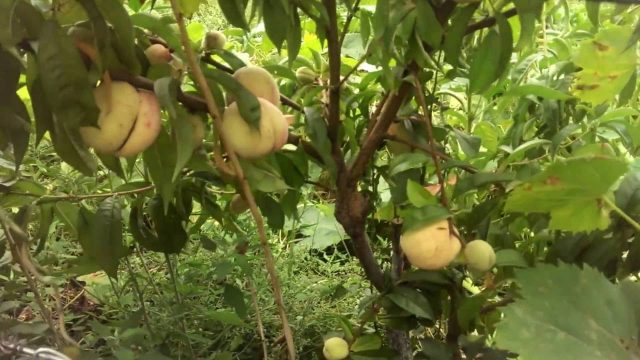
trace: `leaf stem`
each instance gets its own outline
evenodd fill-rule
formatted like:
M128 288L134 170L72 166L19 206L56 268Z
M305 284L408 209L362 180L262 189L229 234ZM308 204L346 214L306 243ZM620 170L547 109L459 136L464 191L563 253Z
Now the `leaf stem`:
M609 207L609 208L615 212L621 217L636 230L640 232L640 223L639 223L632 218L615 204L611 199L605 196L606 197L601 197L604 201Z

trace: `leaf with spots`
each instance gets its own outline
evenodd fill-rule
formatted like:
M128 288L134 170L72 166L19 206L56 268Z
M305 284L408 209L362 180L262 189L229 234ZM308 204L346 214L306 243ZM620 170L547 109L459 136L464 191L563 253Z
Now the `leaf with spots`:
M558 359L580 359L585 360L608 359L639 359L640 351L635 340L638 330L634 307L619 285L614 285L595 269L586 266L582 269L575 266L562 263L558 266L546 264L531 268L517 271L516 279L520 287L521 298L504 309L504 318L497 326L495 339L497 347L518 352L521 359L535 360Z
M550 229L578 232L606 228L610 222L608 209L604 207L602 199L616 182L628 170L625 162L618 159L602 157L579 157L553 163L542 172L516 187L510 194L505 206L505 211L510 212L537 213L549 213L551 217Z
M592 38L582 41L573 55L573 62L582 69L575 77L573 88L574 94L582 100L594 104L598 104L611 100L620 93L636 70L637 57L635 44L629 45L632 29L628 27L616 26L611 26L601 30Z

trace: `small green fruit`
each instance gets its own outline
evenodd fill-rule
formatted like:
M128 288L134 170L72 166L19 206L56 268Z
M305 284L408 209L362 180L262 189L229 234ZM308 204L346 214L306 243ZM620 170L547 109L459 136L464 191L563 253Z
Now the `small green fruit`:
M203 40L203 48L207 51L218 50L223 49L226 43L226 36L222 32L218 31L211 31L207 32Z
M323 353L324 357L328 360L341 360L346 358L349 354L349 346L347 342L343 339L338 337L333 337L328 339L324 342Z
M495 265L496 257L494 250L490 244L483 240L473 240L466 245L463 251L464 257L466 260L467 266L472 270L480 272L485 272L491 269Z
M295 75L298 82L304 85L311 84L315 82L317 77L317 75L315 71L310 68L306 67L301 67L296 70L296 71Z

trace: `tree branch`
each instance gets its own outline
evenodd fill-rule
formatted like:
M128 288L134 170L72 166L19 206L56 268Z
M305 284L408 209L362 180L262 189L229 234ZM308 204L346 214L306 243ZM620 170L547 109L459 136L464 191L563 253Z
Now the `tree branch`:
M351 22L356 13L359 9L359 5L361 0L356 0L348 14L344 24L343 27L339 41L340 46L341 48L343 44L349 28Z
M404 101L409 94L412 87L410 83L403 81L398 90L395 94L390 95L388 99L383 104L378 118L374 125L370 129L367 135L366 139L350 169L350 180L354 182L363 175L374 153L381 144L390 125Z
M295 347L284 304L280 283L275 266L275 261L268 242L264 220L257 205L249 184L245 176L236 154L230 146L222 129L222 119L219 111L205 77L198 64L189 39L184 19L177 0L170 0L172 10L179 28L180 39L196 83L203 93L207 108L211 116L218 135L230 159L237 182L241 191L242 196L248 204L253 218L256 224L260 242L263 252L266 268L273 292L287 346L287 352L289 360L295 360L296 356Z
M475 23L469 25L466 30L464 34L469 34L482 29L490 27L496 24L496 17L488 17ZM502 13L503 17L509 18L518 14L516 8L512 8Z

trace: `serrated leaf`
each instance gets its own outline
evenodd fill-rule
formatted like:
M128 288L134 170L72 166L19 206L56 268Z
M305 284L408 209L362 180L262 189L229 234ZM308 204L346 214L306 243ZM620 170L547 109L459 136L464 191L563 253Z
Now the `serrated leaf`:
M463 48L463 41L468 24L480 3L479 2L473 3L461 8L452 18L450 26L446 30L443 48L445 56L445 60L455 68L457 68L459 64L459 59L460 53Z
M503 266L519 267L524 268L528 267L528 263L521 253L514 249L503 249L496 251L496 261L495 265L498 267Z
M37 62L43 90L49 106L56 115L59 121L74 126L82 125L87 126L96 126L99 112L93 97L93 90L89 82L89 76L77 50L71 40L57 23L52 20L47 20L43 24L39 40L39 45L37 55Z
M156 186L162 198L165 205L165 209L167 209L172 198L176 184L168 174L169 169L174 169L177 157L175 147L171 137L162 129L156 140L143 154L144 162L149 172L151 179Z
M382 345L382 341L380 337L376 334L367 334L357 338L351 346L351 351L356 352L380 349Z
M221 10L225 17L233 26L249 31L249 27L245 18L245 2L242 0L218 0L218 3Z
M635 312L619 287L611 283L600 273L587 265L583 269L562 263L558 266L542 264L534 268L516 271L516 279L521 289L520 293L522 298L503 309L504 317L497 326L495 341L497 346L518 352L520 357L533 360L545 360L555 358L560 354L567 359L635 359L640 353L636 341L638 330Z
M479 94L487 90L492 83L498 78L498 66L501 55L502 48L496 48L496 44L500 43L500 35L495 29L491 29L478 46L478 48L472 58L469 73L469 88L472 93Z
M83 256L90 261L97 264L111 277L116 278L119 261L119 259L127 255L127 249L123 246L121 210L120 204L116 198L107 198L101 202L95 214L81 206L79 214L77 226L78 232L78 240L83 250Z
M626 162L616 159L597 157L583 157L556 162L524 184L520 185L510 193L505 206L505 211L510 212L537 213L549 213L552 217L548 228L553 229L578 232L606 228L610 222L608 211L601 202L601 197L605 196L613 185L627 170Z
M278 50L281 50L283 43L287 37L288 25L289 25L288 12L284 7L283 2L279 0L263 0L263 20L266 32L270 40L271 40Z
M224 304L235 309L235 312L242 318L246 317L247 313L247 306L245 301L243 292L237 287L233 285L225 284L224 289L223 296Z
M417 1L415 4L415 11L417 15L416 20L416 29L420 39L430 46L434 50L440 47L442 37L444 32L440 23L437 18L434 10L428 1Z
M524 84L509 89L505 96L515 96L519 97L531 95L542 98L552 100L566 100L572 98L572 96L561 91L550 88L546 86L534 84Z
M188 239L188 235L186 232L182 223L182 219L179 215L175 206L170 203L166 210L162 199L155 197L149 201L147 209L153 224L154 229L159 243L158 247L161 252L168 254L178 254L184 247Z
M129 72L136 75L140 74L141 66L136 55L134 37L135 39L133 24L122 2L118 1L101 0L96 2L97 6L104 17L112 26L115 35L111 40L120 61L126 66Z
M415 289L406 287L399 286L394 288L392 292L385 295L385 296L401 308L421 318L433 320L434 316L430 303L424 295Z
M239 326L247 326L242 320L235 312L220 310L210 310L206 311L202 314L205 319L219 322L226 325Z

